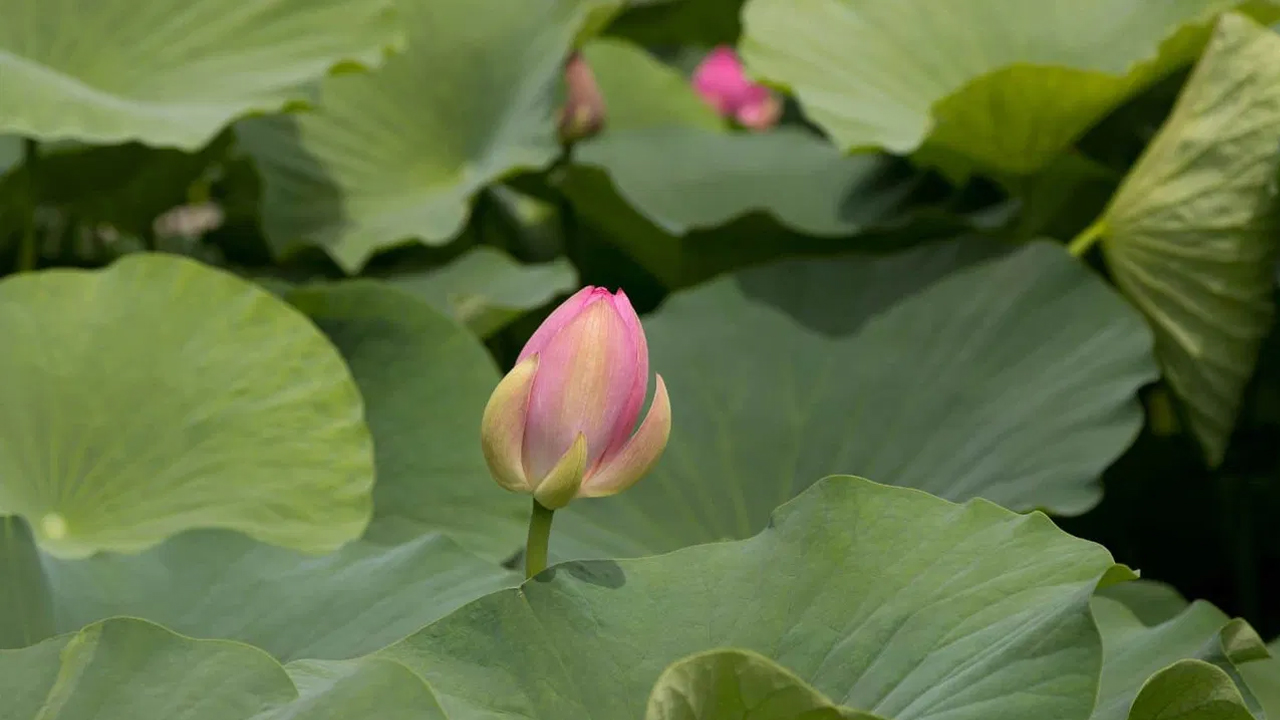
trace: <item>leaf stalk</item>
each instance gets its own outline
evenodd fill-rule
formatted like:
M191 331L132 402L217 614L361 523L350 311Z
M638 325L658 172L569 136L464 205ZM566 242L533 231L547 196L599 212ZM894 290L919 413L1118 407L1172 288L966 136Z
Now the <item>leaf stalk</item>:
M1105 218L1098 218L1074 238L1067 246L1068 253L1075 257L1082 257L1105 233L1107 228Z
M525 573L526 579L532 578L547 567L548 557L549 538L554 514L554 510L545 507L535 499L532 503L532 512L529 525L525 557Z

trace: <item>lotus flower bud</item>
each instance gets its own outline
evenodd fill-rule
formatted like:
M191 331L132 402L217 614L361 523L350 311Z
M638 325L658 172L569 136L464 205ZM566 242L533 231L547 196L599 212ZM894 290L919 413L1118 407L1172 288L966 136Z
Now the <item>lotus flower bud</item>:
M760 131L773 127L780 119L783 108L781 100L765 86L750 80L736 52L728 46L719 46L707 55L694 72L692 82L695 91L723 117L732 119L745 128Z
M587 286L568 299L543 322L522 350L516 364L493 392L482 418L482 447L495 481L510 491L532 494L542 506L555 510L577 497L611 496L631 486L650 470L662 454L671 429L670 403L662 377L657 375L653 400L644 421L636 428L648 388L648 348L643 329L625 294Z
M571 142L594 135L602 129L606 118L606 104L593 72L581 54L574 52L566 62L563 74L566 88L566 99L559 118L559 133L562 142Z

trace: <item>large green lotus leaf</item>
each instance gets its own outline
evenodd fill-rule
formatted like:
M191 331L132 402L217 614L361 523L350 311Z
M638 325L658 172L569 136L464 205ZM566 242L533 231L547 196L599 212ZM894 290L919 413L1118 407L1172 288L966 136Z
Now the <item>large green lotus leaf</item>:
M1212 664L1197 659L1185 659L1176 663L1154 675L1142 688L1128 716L1129 720L1256 720L1245 705L1237 687L1222 669Z
M771 511L826 473L850 472L959 501L979 496L1018 510L1046 508L1062 513L1083 513L1099 500L1098 474L1129 445L1143 422L1135 391L1155 377L1149 334L1137 313L1103 282L1054 243L1041 241L1014 248L987 241L960 240L887 256L784 262L740 273L674 295L645 322L653 369L663 375L672 398L673 430L665 455L651 474L619 497L575 502L558 515L552 548L562 557L639 555L717 539L748 536L764 527Z
M424 299L439 311L448 313L484 338L491 335L528 311L542 307L559 295L571 293L578 286L576 270L567 259L558 258L550 262L533 265L521 265L504 252L485 246L478 246L445 266L428 271L412 273L399 273L388 278L389 282Z
M714 650L696 654L672 664L660 676L649 699L644 720L817 720L879 720L876 716L837 706L801 679L762 655L744 650Z
M661 126L603 135L576 148L573 158L576 165L596 168L608 174L620 196L664 231L676 235L720 225L752 212L765 213L785 227L807 234L845 238L891 217L915 187L914 181L896 182L900 176L891 160L872 155L849 156L810 132L786 127L764 134L730 133L690 126Z
M604 38L589 42L581 51L591 69L607 107L606 136L635 129L667 125L676 125L716 130L725 130L725 125L712 108L696 94L687 78L674 68L663 63L638 46L616 39Z
M590 9L609 3L604 0L469 0L465 2L399 0L400 15L409 35L409 48L372 74L335 76L323 82L317 112L248 120L239 124L238 137L257 162L264 178L263 227L276 252L285 253L300 245L319 245L348 271L357 271L376 251L413 240L442 245L463 230L472 195L492 181L519 170L542 168L559 154L554 115L562 62Z
M1277 226L1273 204L1280 137L1280 36L1238 15L1226 15L1181 96L1173 112L1117 192L1102 220L1103 248L1115 282L1145 314L1156 332L1156 352L1166 379L1185 406L1188 422L1212 465L1221 462L1263 338L1271 326Z
M981 500L958 506L915 490L883 486L854 477L826 479L777 512L769 529L749 540L691 547L671 554L637 560L582 562L558 566L519 589L492 593L379 654L402 662L430 683L451 717L564 718L568 717L639 718L653 686L666 666L695 652L728 647L758 652L783 666L837 704L896 719L988 720L1085 717L1093 703L1103 650L1087 604L1095 586L1114 566L1104 548L1066 535L1041 514L1018 515Z
M181 535L139 556L102 554L85 560L46 561L58 632L74 631L93 621L119 615L146 618L189 636L238 640L262 648L283 661L298 658L349 658L372 652L404 637L474 599L514 583L512 573L480 559L438 534L423 535L399 545L385 546L359 540L323 557L308 557L286 549L271 547L227 531L197 531Z
M134 140L154 145L196 149L229 123L246 113L274 112L308 97L301 87L320 78L335 66L353 61L370 66L380 61L383 51L399 41L391 0L93 0L1 0L0 11L0 87L5 87L6 101L0 111L0 130L42 139L74 138L102 145Z
M60 269L12 276L0 283L0 331L10 349L0 357L0 513L26 516L44 548L61 556L84 556L98 550L136 552L188 528L213 527L238 530L260 540L312 552L329 551L360 535L370 519L374 453L359 390L337 350L303 315L253 284L187 259L166 255L134 255L99 271Z
M484 406L500 375L483 345L455 321L430 307L425 301L400 288L370 279L304 286L287 292L287 299L309 316L341 351L363 394L375 446L378 478L374 491L375 519L368 536L380 542L399 542L426 532L442 531L491 561L506 559L521 546L528 517L528 498L504 491L491 479L480 448L479 427Z
M1105 661L1103 666L1097 702L1090 720L1124 720L1135 716L1131 711L1149 678L1178 661L1190 658L1212 663L1248 693L1240 674L1240 667L1247 663L1265 658L1268 653L1256 634L1243 620L1232 620L1212 605L1201 601L1190 604L1178 615L1156 626L1147 626L1123 602L1099 595L1092 602L1095 620L1102 635Z
M954 0L941 12L933 0L751 0L744 5L742 51L751 71L793 90L809 115L843 148L882 147L897 153L910 153L924 145L965 165L1002 173L1029 174L1047 165L1100 118L1174 67L1193 58L1204 33L1178 30L1208 24L1216 13L1242 5L1241 0L1049 0L1030 4L1021 0Z

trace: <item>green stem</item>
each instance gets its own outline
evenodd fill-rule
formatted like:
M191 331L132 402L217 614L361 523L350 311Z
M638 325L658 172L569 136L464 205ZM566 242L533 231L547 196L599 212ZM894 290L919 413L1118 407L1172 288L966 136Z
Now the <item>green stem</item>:
M1105 218L1098 218L1073 239L1067 246L1067 252L1076 257L1081 257L1100 239L1106 230Z
M38 163L38 147L35 140L27 138L23 140L23 171L26 176L27 191L28 215L21 242L16 271L21 272L33 270L36 264L37 254L36 214L37 206L37 190L36 167Z
M532 578L547 567L549 540L554 511L543 506L535 499L532 504L532 513L529 526L525 558L526 578Z

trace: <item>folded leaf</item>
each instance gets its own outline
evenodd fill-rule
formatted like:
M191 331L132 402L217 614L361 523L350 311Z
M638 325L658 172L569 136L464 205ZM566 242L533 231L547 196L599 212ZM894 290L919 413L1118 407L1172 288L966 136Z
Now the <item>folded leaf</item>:
M1211 465L1222 461L1259 349L1272 321L1274 276L1280 228L1274 207L1276 176L1280 163L1280 36L1239 15L1226 15L1218 25L1213 40L1182 93L1173 112L1117 192L1102 219L1103 250L1115 282L1146 315L1156 334L1156 353L1167 382L1185 406L1188 422Z
M1189 659L1180 661L1156 674L1143 687L1128 716L1128 720L1256 720L1245 706L1236 687L1226 673L1214 665L1199 660Z
M694 655L672 664L662 673L649 698L645 720L796 720L879 720L876 716L837 706L802 680L767 658L749 651L735 650L717 650Z
M1260 707L1241 678L1241 668L1267 656L1266 651L1256 634L1244 621L1231 619L1211 604L1201 601L1187 605L1181 613L1155 626L1144 626L1137 616L1119 601L1100 596L1092 601L1094 615L1103 639L1104 661L1098 701L1090 720L1123 720L1134 717L1141 703L1151 702L1151 698L1140 698L1152 682L1158 686L1171 681L1154 679L1170 666L1189 658L1215 664L1239 688L1235 691L1242 707ZM1190 672L1198 677L1198 672L1184 669L1176 673Z

